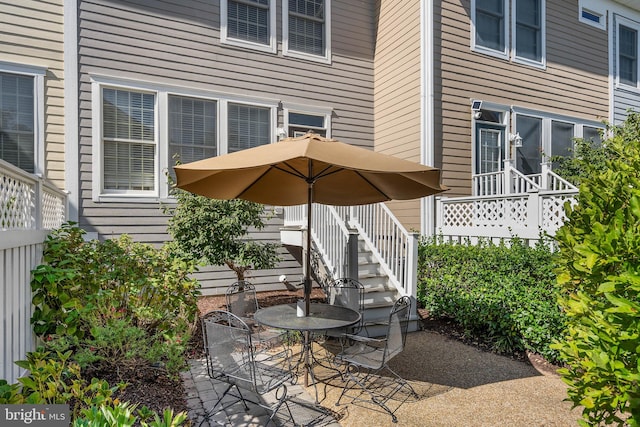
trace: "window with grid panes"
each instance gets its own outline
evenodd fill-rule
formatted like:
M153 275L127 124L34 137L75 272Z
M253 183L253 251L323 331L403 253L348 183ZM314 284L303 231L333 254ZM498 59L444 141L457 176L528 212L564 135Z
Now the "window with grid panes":
M0 158L30 173L35 173L35 123L34 100L34 78L30 76L0 72Z
M177 159L182 163L188 163L217 155L217 101L171 95L169 99L169 164L174 166ZM169 168L173 177L173 168Z
M542 0L515 0L515 32L516 56L522 58L537 62L542 62Z
M102 94L103 140L103 189L108 192L145 191L155 191L156 138L155 133L155 94L119 89L103 88Z
M227 112L228 118L227 130L228 150L229 153L271 143L271 112L270 108L234 103L229 103Z
M620 24L618 32L618 47L619 51L618 56L619 72L618 70L620 84L621 83L633 86L638 86L638 31L632 28Z
M484 53L534 65L543 64L545 52L544 45L545 0L472 0L472 17L474 29L472 48Z
M325 33L325 0L288 0L288 15L289 19L288 28L288 46L291 51L296 51L321 56L325 55L326 42Z
M269 13L269 0L227 0L227 33L228 37L267 45L270 43Z
M476 45L501 52L505 51L505 5L504 0L476 0L475 5L475 18L476 40Z

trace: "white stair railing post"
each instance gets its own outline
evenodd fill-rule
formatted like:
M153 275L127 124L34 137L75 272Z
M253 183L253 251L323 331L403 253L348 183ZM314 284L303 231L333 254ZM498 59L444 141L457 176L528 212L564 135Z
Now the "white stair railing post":
M511 194L512 190L512 186L511 184L512 180L511 173L512 166L511 159L505 159L504 162L504 170L503 174L504 178L503 187L504 194Z
M542 228L542 205L540 201L540 194L538 189L529 190L527 205L527 220L526 222L527 234L526 238L531 239L535 239L539 234L539 232Z
M406 255L407 257L405 281L405 288L404 290L405 294L413 298L417 295L417 280L418 258L418 254L419 234L415 233L409 233L409 238L407 242L407 251Z
M550 166L549 162L545 162L547 161L541 163L541 180L540 185L541 189L546 190L547 190L551 189L549 183L549 173L551 169Z

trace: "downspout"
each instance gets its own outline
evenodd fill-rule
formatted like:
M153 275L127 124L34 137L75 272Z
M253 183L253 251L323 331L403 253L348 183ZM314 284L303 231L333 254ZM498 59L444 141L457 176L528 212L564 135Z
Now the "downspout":
M421 130L421 163L430 166L434 166L435 151L434 142L434 79L433 74L434 59L433 48L434 44L433 23L434 16L433 9L433 0L420 0L420 42L421 62L420 66L421 90L421 118L420 122ZM431 236L435 234L435 202L434 195L421 199L421 235Z
M64 137L65 188L68 192L68 204L67 219L75 222L79 222L79 205L80 201L79 190L79 156L78 93L79 76L78 71L78 0L64 0L63 11L63 36L64 114Z

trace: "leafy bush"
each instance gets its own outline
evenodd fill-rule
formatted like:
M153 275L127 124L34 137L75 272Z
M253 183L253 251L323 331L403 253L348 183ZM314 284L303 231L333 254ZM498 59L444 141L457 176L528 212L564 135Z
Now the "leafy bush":
M530 248L522 240L513 239L510 246L481 242L477 245L445 243L436 239L424 239L419 244L418 301L435 317L451 318L463 327L467 335L479 337L492 344L497 352L511 352L519 350L529 350L540 354L551 361L557 361L557 352L548 346L559 336L564 327L564 318L555 301L553 265L551 252L542 244Z
M75 351L74 358L84 366L91 363L100 364L106 369L119 364L162 363L172 372L179 370L182 363L180 357L196 320L197 310L198 283L189 277L195 268L194 264L176 256L165 247L158 249L146 244L134 243L127 235L115 240L84 242L83 231L69 222L51 233L47 239L43 256L45 263L33 270L32 284L34 312L31 320L35 333L43 338L49 347L62 351L69 349Z
M584 407L582 425L619 424L640 426L640 113L631 113L623 125L611 129L613 137L604 143L610 155L603 170L592 166L588 159L583 159L582 167L587 171L587 177L582 181L576 207L566 206L568 220L556 235L560 250L558 260L558 282L561 287L560 301L569 318L566 336L555 346L569 365L560 372L569 386L569 397L573 403Z
M264 228L265 205L239 199L229 200L215 200L175 188L172 193L178 202L174 208L166 208L165 212L171 215L168 228L173 240L170 244L173 250L177 253L210 265L225 265L236 273L238 280L243 280L250 269L265 269L274 268L280 260L278 252L279 244L255 241L248 238L250 228L259 230Z
M71 352L52 354L47 351L38 350L27 354L27 360L16 361L17 365L29 371L29 375L19 379L19 383L10 385L4 380L0 380L0 404L61 404L70 403L71 416L77 416L81 410L96 405L111 404L113 400L112 395L124 387L123 383L111 388L106 381L94 379L89 383L82 379L79 366L70 360Z
M125 387L124 383L111 388L106 381L93 378L89 384L82 378L79 365L70 361L71 352L51 354L50 352L38 350L27 354L26 360L16 362L19 366L29 371L29 375L19 379L19 383L9 385L6 380L0 380L0 404L69 404L72 420L72 426L131 426L140 419L140 425L152 427L177 427L183 425L187 419L187 414L183 412L176 414L168 407L163 412L162 417L145 407L137 410L137 405L119 401L114 395Z

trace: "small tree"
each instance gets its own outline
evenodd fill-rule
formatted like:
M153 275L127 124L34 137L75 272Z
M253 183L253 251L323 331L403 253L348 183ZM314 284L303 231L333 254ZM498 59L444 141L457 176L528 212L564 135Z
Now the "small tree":
M568 365L560 371L569 386L568 395L575 405L584 405L582 425L617 424L640 425L640 176L640 115L632 112L623 125L611 128L614 136L604 143L608 152L604 171L584 158L581 166L587 172L582 180L577 205L572 208L566 205L568 220L555 236L559 244L558 271L558 282L560 286L560 303L568 315L569 322L566 337L555 345Z
M216 200L175 189L173 193L177 201L176 208L166 210L172 215L167 229L173 238L172 247L178 254L186 255L203 263L211 265L226 265L236 273L238 280L244 280L248 270L274 268L280 260L277 244L273 243L255 241L248 238L249 229L252 227L257 230L263 229L264 225L265 205L237 199L231 200Z

